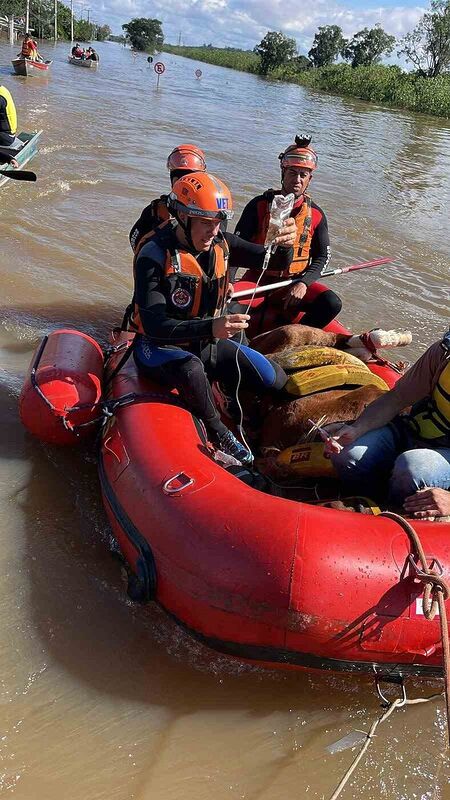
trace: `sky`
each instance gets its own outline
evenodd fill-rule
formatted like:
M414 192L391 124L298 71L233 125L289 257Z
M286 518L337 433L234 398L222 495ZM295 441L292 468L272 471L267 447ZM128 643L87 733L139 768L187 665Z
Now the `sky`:
M378 22L389 33L399 37L412 30L426 9L425 5L421 6L407 0L400 5L393 0L387 0L381 5L371 0L316 0L312 2L281 0L154 0L90 0L91 18L99 23L108 23L116 35L122 33L121 25L136 17L149 17L161 20L166 43L176 44L181 40L181 44L190 45L212 44L216 46L233 46L244 49L251 49L260 42L268 30L280 31L296 40L299 52L307 53L311 46L315 33L320 25L337 24L342 28L344 35L348 37L365 27L372 27Z

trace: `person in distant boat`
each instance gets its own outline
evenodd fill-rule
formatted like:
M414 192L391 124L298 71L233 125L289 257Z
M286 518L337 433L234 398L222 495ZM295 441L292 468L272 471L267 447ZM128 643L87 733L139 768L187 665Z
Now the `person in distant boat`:
M168 195L164 193L144 208L139 219L134 224L129 234L130 243L134 253L137 254L149 236L159 224L169 219L170 215L167 205ZM171 187L182 176L195 172L206 172L206 163L203 151L194 144L181 144L174 148L168 156L166 165L170 175Z
M78 43L77 43L71 52L72 56L76 58L83 58L85 57L85 53L84 49L82 49Z
M41 61L42 59L37 49L37 45L29 33L26 33L23 40L21 52L18 57L20 58L27 59L34 61Z
M353 492L385 494L387 487L389 500L394 506L403 507L408 516L420 519L450 516L450 330L441 341L435 342L397 382L394 388L371 403L352 425L327 426L335 440L326 445L342 482ZM400 413L410 408L409 413Z
M281 174L281 189L270 189L254 198L246 205L236 226L236 233L244 239L260 244L264 243L269 224L270 208L275 193L286 195L293 193L295 198L292 216L296 219L297 233L293 261L289 267L282 271L269 268L259 285L271 283L293 277L302 277L300 281L289 287L273 291L265 296L267 305L278 311L278 321L281 325L297 321L298 312L304 312L301 323L312 327L323 328L337 316L342 306L340 298L331 290L323 291L317 282L329 263L330 255L330 245L327 221L323 210L312 201L307 192L318 164L318 156L310 146L311 136L297 136L294 143L280 154ZM243 280L256 281L258 276L249 271L243 276ZM257 315L262 314L266 305L258 308Z
M98 62L99 61L99 57L96 51L91 47L89 47L86 52L86 59Z
M226 309L230 268L246 263L256 270L263 267L265 247L244 241L237 236L223 231L223 224L233 216L231 192L222 181L209 173L195 172L180 177L174 184L168 200L168 207L172 217L156 229L139 251L134 261L134 297L127 313L128 329L136 333L134 356L138 369L146 376L170 389L176 388L184 403L204 424L211 442L224 452L247 464L254 459L249 450L241 444L222 422L214 401L209 379L218 379L228 395L235 396L240 374L242 385L258 394L279 391L284 387L288 377L279 366L246 345L244 336L250 316L240 313L228 313ZM293 254L292 246L295 240L295 221L288 219L275 240L278 246L270 261L271 265L279 269L287 268Z
M15 136L17 129L17 114L15 105L11 94L5 86L0 85L0 148L7 148L11 150L18 150L23 146L23 142Z

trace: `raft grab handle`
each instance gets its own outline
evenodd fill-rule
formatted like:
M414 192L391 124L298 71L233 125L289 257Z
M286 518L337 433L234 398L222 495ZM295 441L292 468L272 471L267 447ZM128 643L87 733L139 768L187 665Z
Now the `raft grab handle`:
M191 477L182 471L180 471L165 481L162 488L165 493L171 495L169 494L179 493L183 491L195 483L195 479Z

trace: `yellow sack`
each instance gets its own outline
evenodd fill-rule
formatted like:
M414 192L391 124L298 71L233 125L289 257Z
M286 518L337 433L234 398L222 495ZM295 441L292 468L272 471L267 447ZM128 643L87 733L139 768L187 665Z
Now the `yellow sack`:
M314 367L334 364L360 366L364 363L354 355L331 347L325 347L307 346L300 349L296 348L288 348L268 356L284 369L290 371L295 371Z
M326 477L327 478L336 478L337 476L331 460L324 455L324 443L320 442L311 442L309 443L299 444L284 450L279 454L276 460L277 464L283 467L283 474L287 476L290 474L300 476L314 478Z
M383 390L388 390L388 386L383 379L373 374L361 361L358 366L344 365L336 365L322 366L297 372L290 376L284 388L292 395L303 397L314 393L344 386L355 386L374 385Z

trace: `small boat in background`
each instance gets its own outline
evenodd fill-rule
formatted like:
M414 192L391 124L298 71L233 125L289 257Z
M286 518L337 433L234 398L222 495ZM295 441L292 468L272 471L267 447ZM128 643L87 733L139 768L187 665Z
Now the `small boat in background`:
M44 130L30 133L22 132L17 137L23 142L23 146L19 151L14 151L7 148L0 148L0 169L7 171L15 169L8 163L2 162L2 150L10 155L13 155L21 169L38 153L38 142ZM7 176L0 176L0 187L9 180Z
M54 61L48 60L44 62L40 62L20 57L12 60L12 64L15 72L15 74L26 77L33 76L41 76L49 74L50 67Z
M76 66L87 68L96 68L99 62L91 59L85 59L79 58L72 56L68 56L68 62Z

